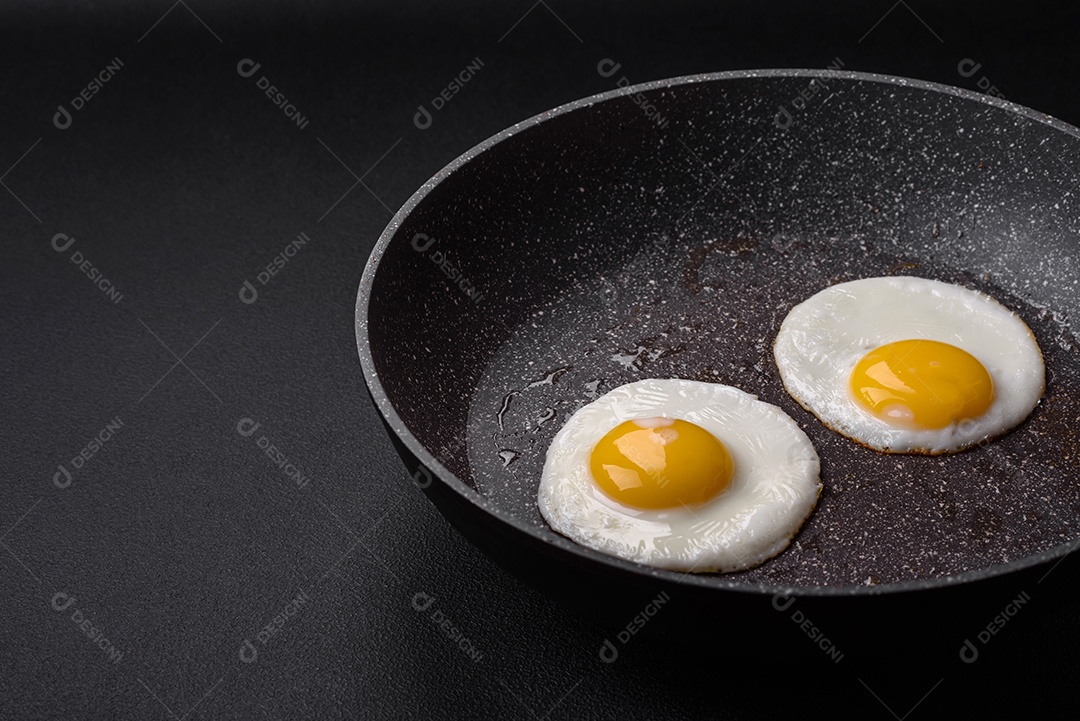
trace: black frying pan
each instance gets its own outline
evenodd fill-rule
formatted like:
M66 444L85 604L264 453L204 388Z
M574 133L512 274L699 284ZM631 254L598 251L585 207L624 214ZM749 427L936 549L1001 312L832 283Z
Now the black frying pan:
M462 155L419 189L385 229L364 272L355 313L359 351L367 385L413 478L461 532L511 570L547 592L616 627L623 627L659 596L682 610L648 617L650 629L807 644L795 608L825 631L857 643L871 629L947 637L957 648L1015 595L1033 587L1080 539L1080 436L1080 360L1069 322L1080 302L1074 253L1080 224L1073 166L1080 151L1075 127L1002 100L930 83L850 72L776 70L692 76L617 90L566 105L509 128ZM817 507L787 552L755 569L737 574L684 574L654 570L585 549L548 529L537 511L535 496L547 445L574 409L616 386L642 377L677 377L732 384L779 406L803 426L821 455L824 490ZM784 391L770 349L780 323L791 306L836 282L894 273L944 280L987 292L1023 316L1041 344L1049 374L1045 399L1025 424L990 445L947 457L884 456L828 431ZM701 623L718 613L737 623ZM1070 563L1052 572L1069 578Z

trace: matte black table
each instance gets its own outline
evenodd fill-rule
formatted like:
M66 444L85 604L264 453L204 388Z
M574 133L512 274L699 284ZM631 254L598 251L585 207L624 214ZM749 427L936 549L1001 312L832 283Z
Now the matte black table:
M393 212L423 181L460 153L510 124L562 103L628 83L708 71L765 67L839 67L921 78L997 94L1078 124L1076 18L1026 5L991 11L974 2L945 9L926 2L849 3L830 9L755 2L642 6L541 2L462 4L306 2L159 2L17 2L0 9L2 293L5 464L0 519L0 718L646 718L650 719L790 717L818 706L871 718L916 718L958 708L972 717L1062 713L1073 695L1080 615L1071 599L1072 565L998 621L976 617L939 651L898 661L889 645L860 656L819 653L809 637L805 656L633 638L611 663L604 643L619 633L569 613L488 560L450 528L404 474L362 385L352 330L354 296L366 255ZM978 659L964 658L964 642L981 634ZM710 624L740 623L719 611ZM793 638L808 634L794 618Z

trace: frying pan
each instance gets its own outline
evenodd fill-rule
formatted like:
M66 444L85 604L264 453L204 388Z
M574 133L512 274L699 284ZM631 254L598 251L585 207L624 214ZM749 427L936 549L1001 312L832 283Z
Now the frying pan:
M1074 468L1080 453L1080 360L1070 324L1080 304L1075 255L1080 214L1073 171L1080 152L1077 128L1004 100L931 83L857 72L770 70L697 75L627 87L573 102L510 127L460 156L421 187L387 225L364 270L355 312L359 354L367 387L413 480L464 535L512 572L571 607L622 631L699 639L712 633L734 641L813 647L825 633L854 646L884 634L961 646L1018 595L1074 572L1067 558L1080 536L1080 485ZM734 385L782 408L804 428L820 455L824 489L816 509L786 551L755 569L735 574L688 574L652 569L583 548L546 527L535 498L546 447L573 410L620 384L644 377L685 378ZM1047 369L1046 395L1031 417L1008 435L970 451L948 456L884 456L829 431L784 391L770 351L787 310L830 284L864 277L899 274L939 279L989 293L1024 318L1042 347Z

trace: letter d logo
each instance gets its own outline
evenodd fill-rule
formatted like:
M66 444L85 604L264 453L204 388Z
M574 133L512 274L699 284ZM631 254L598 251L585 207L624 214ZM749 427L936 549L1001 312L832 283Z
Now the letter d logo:
M598 654L601 660L605 663L612 663L617 660L619 654L618 650L615 646L609 639L605 639L603 644L600 648Z
M51 604L54 609L59 612L64 611L77 601L77 598L64 592L58 592L52 597Z
M252 435L261 425L250 418L243 418L236 424L237 431L241 436L248 437Z
M412 605L416 611L421 612L426 611L434 603L435 599L434 597L424 592L417 592L412 599Z
M784 611L790 607L795 602L795 598L782 593L778 593L773 595L772 604L775 610L780 611Z
M606 78L614 75L621 68L621 64L617 63L610 59L605 58L600 61L597 66L597 71L599 75Z
M969 639L965 639L964 644L960 649L959 652L960 659L965 663L974 663L980 654L977 648Z
M242 662L247 663L252 663L256 661L258 652L254 645L250 641L249 639L245 639L239 650L239 657Z
M975 74L981 67L981 63L977 63L971 59L965 58L958 63L957 70L962 77L968 78Z
M793 122L793 118L791 114L785 106L780 106L779 110L774 117L774 125L781 130L786 130L792 126Z
M55 251L60 252L66 251L76 240L64 233L58 233L52 237L51 244Z
M56 486L61 489L66 489L72 484L72 476L63 464L58 466L58 470L53 477L53 481Z
M431 485L432 481L432 474L423 465L419 465L416 470L412 475L412 481L419 489L425 489Z
M430 113L423 105L418 106L418 111L414 116L413 120L414 124L418 129L425 130L431 126L433 121Z
M413 237L411 243L412 247L418 252L425 252L434 244L435 240L426 234L417 232Z
M54 115L53 122L54 126L61 130L66 130L72 125L72 117L67 109L62 104L58 106L57 111Z
M249 281L245 280L239 292L239 297L242 302L246 304L252 304L258 299L258 293L256 289Z
M258 71L261 66L262 65L248 58L240 60L237 66L237 71L240 76L244 78L248 78Z

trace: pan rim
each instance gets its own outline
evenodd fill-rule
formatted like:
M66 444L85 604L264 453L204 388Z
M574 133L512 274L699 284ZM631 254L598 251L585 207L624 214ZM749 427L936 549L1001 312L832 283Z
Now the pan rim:
M686 574L649 567L584 547L551 530L539 528L516 517L492 503L446 468L408 429L385 392L375 368L367 332L370 292L383 255L403 222L431 191L471 160L519 132L565 114L615 98L651 90L708 82L760 78L829 78L882 83L942 93L1016 113L1080 139L1080 129L1054 117L998 97L939 83L882 74L842 70L788 69L780 68L692 74L617 88L560 105L519 122L491 136L459 155L422 184L394 215L380 235L367 260L358 289L354 320L358 352L364 379L376 408L397 437L438 482L472 505L513 530L547 546L552 546L584 563L598 563L616 572L714 591L762 596L781 594L794 597L845 598L890 595L955 587L994 579L1054 561L1060 562L1080 545L1080 537L1023 558L958 574L873 585L799 586L738 582L721 575Z

